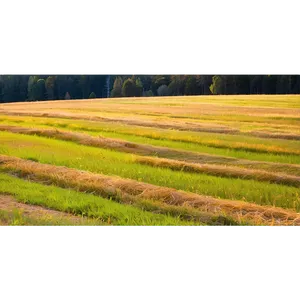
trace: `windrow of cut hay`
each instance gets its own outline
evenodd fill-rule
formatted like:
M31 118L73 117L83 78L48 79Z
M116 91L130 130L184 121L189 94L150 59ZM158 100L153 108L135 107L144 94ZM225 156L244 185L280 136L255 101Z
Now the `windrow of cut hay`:
M224 157L222 161L224 165L218 163L217 157L185 151L174 150L169 148L159 147L128 142L123 140L100 137L94 137L86 134L59 130L45 129L36 129L23 127L0 125L0 131L6 131L21 134L34 135L75 142L84 145L108 149L145 156L155 156L173 159L168 159L145 157L138 157L134 160L139 163L159 167L169 168L175 170L180 170L188 172L203 173L224 177L230 177L246 179L253 179L261 181L265 181L299 187L300 185L300 176L296 176L275 172L277 164L273 163L268 163L274 166L274 172L269 172L257 169L253 169L255 162L248 162L244 168L225 164L234 159ZM297 166L281 165L282 170L292 167L297 168ZM185 162L189 160L193 162ZM300 165L299 167L299 174L300 172Z
M142 205L144 200L151 200L165 204L174 206L191 208L218 216L223 215L231 217L238 221L245 220L252 222L263 224L294 225L300 225L300 214L293 211L274 207L261 206L241 201L225 200L217 199L212 197L199 195L178 190L149 184L133 180L120 178L116 176L109 176L82 171L65 167L61 167L29 161L18 158L0 155L0 162L2 170L15 173L22 177L50 184L54 184L62 187L78 189L79 191L95 193L125 203L139 203ZM148 209L147 205L143 208Z
M273 183L289 185L297 187L300 187L300 177L285 174L275 173L268 172L260 170L246 169L235 167L222 165L218 165L185 163L185 162L168 159L162 159L147 157L141 157L136 159L136 161L142 164L153 166L160 167L168 168L174 170L180 170L188 172L205 173L210 175L233 178L250 179L254 179L260 181L265 181Z
M275 133L263 131L253 131L249 132L249 136L250 135L262 138L269 138L278 139L295 140L300 140L300 136L299 134L287 133L283 133L279 132Z
M181 125L177 122L157 122L139 119L139 120L128 119L124 118L110 118L99 116L84 114L77 114L68 112L64 113L39 112L35 111L28 112L20 111L8 111L0 109L1 114L7 115L18 116L46 117L51 118L59 118L79 120L99 121L104 122L114 122L121 123L129 125L147 127L153 127L165 129L173 129L181 131L192 131L222 133L238 133L239 131L235 129L225 126L220 125L213 127L209 126L209 128L206 124L192 123L185 123Z
M279 139L296 140L300 140L300 135L298 134L279 133L279 132L276 133L264 131L253 131L243 132L236 128L232 128L227 126L222 125L208 126L206 124L196 123L187 122L181 125L181 124L173 122L163 122L143 120L136 120L120 118L109 118L98 116L85 114L65 113L57 113L32 111L30 112L7 110L0 109L0 113L4 115L19 116L45 117L52 118L59 118L79 120L99 121L104 122L114 122L129 125L147 127L152 127L164 129L172 129L182 131L207 132L212 133L231 134L235 134L253 136L263 138ZM256 153L259 149L253 149ZM222 147L222 145L215 145L218 147Z

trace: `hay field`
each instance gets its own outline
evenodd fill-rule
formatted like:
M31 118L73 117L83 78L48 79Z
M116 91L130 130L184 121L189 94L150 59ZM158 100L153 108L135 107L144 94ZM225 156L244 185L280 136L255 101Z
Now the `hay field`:
M232 96L203 96L105 99L33 102L0 104L0 224L11 225L218 225L300 225L300 95L258 95Z

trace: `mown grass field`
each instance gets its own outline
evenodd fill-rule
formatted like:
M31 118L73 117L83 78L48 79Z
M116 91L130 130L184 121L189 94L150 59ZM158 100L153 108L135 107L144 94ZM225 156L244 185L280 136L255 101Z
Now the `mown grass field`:
M0 105L0 224L9 225L199 225L300 225L300 95L256 96L236 96L221 96L134 98L13 103Z

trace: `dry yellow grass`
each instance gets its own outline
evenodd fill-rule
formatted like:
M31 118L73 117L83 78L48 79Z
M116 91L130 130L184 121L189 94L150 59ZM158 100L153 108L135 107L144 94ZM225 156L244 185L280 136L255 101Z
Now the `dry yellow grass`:
M0 125L0 131L6 131L16 133L41 136L70 141L85 145L110 149L128 153L133 153L139 155L150 156L152 155L164 157L173 157L173 159L168 159L145 157L137 157L136 160L139 163L160 167L164 167L176 170L181 170L190 172L203 173L225 177L231 177L247 179L252 179L277 183L300 187L300 177L286 174L282 172L269 172L253 168L254 161L250 164L250 168L243 168L236 166L216 164L216 158L212 156L207 156L186 151L173 150L169 148L158 147L133 143L121 140L102 137L95 137L84 134L60 130L42 129L37 129L15 126ZM194 160L198 158L200 163L186 162L189 159ZM269 163L271 167L279 164ZM213 159L210 162L209 158ZM284 169L284 164L281 169Z
M2 124L17 124L17 126L0 126L0 130L21 134L35 135L74 142L79 144L135 154L131 156L118 153L52 141L45 141L56 146L60 144L84 150L91 153L106 152L118 158L124 156L142 173L148 170L162 174L175 175L180 184L172 186L184 189L189 183L188 177L200 178L209 176L181 173L147 167L146 165L186 172L203 173L221 177L231 177L257 180L253 181L213 178L227 183L222 188L227 193L219 193L219 197L229 197L227 191L235 188L238 192L232 199L247 199L249 190L252 196L251 201L259 203L271 203L285 207L297 207L291 203L288 194L282 194L280 205L274 185L256 182L263 181L300 187L299 142L282 140L300 140L300 95L256 96L231 96L171 97L106 99L36 102L0 104L0 111ZM164 177L159 181L154 181L150 184L128 179L85 172L68 168L42 164L11 157L0 156L0 169L31 180L97 194L156 213L170 214L189 220L194 220L209 224L245 224L300 225L300 215L294 211L275 207L268 207L241 201L218 199L211 183L199 182L201 188L200 195L152 184L167 185ZM42 141L42 138L19 137L21 143L14 143L17 135L1 133L11 143L10 148L0 144L3 153L20 156L14 147L28 146L29 151L37 145L30 140ZM234 186L234 182L251 183L262 186L260 191L254 194L254 189ZM275 186L280 190L293 189L294 193L293 200L297 203L298 193L294 187ZM39 129L43 127L52 128L59 127L74 131ZM110 138L90 136L100 131ZM113 161L105 157L102 163L110 166ZM126 164L119 171L126 169L127 173L121 176L130 177ZM23 125L34 128L19 127L18 123L28 119ZM138 174L134 179L147 181L143 173L142 179ZM36 156L27 155L23 156L35 160ZM70 164L81 169L82 164ZM203 192L214 196L201 196ZM121 174L114 171L106 174ZM266 201L255 201L261 197ZM133 141L127 143L123 138ZM86 133L77 133L76 129ZM81 152L73 152L80 156ZM274 201L266 200L273 197ZM93 131L89 136L88 130ZM172 181L176 177L167 179ZM154 145L140 144L149 143Z
M122 118L108 118L91 114L64 112L41 112L33 109L29 112L25 110L8 110L0 109L0 113L4 115L15 116L27 116L38 117L59 118L79 120L97 121L106 122L114 122L134 126L151 127L165 129L172 129L182 131L207 132L225 134L235 134L245 135L263 138L283 139L292 140L300 140L300 134L293 133L277 132L275 133L261 130L257 131L251 131L243 132L237 128L235 128L223 125L211 123L187 122L183 121L179 122L173 122L162 120L153 120Z
M222 200L211 197L199 195L144 183L132 180L120 178L115 176L107 176L69 168L43 164L12 157L1 155L0 158L1 169L3 170L16 172L20 176L45 183L54 184L63 187L74 188L86 192L90 192L98 194L102 196L109 197L125 203L141 203L145 200L153 200L160 203L174 206L190 208L216 215L225 215L233 218L238 221L244 220L258 224L287 225L300 225L300 214L293 211L274 207L269 207L252 204L241 201Z
M104 109L111 109L121 111L142 111L151 113L168 114L212 114L220 115L245 114L255 116L299 116L300 112L299 105L289 105L289 103L296 104L299 99L299 95L289 95L287 100L285 95L280 95L276 96L272 95L252 95L248 96L244 95L230 95L228 96L222 96L170 97L159 97L106 99L89 99L65 101L51 101L33 102L17 103L1 104L0 108L7 110L27 110L60 111L73 110L77 108L83 110L94 110L100 113ZM286 104L279 108L280 102ZM275 104L272 105L268 104L271 102Z
M105 148L114 149L126 152L131 152L132 148L138 148L139 151L148 153L147 150L147 146L143 147L141 144L139 148L137 144L123 141L119 140L102 137L93 137L86 134L66 131L55 129L38 129L30 128L15 126L4 125L0 125L0 131L5 131L22 134L44 136L42 137L47 137L80 143L80 144L98 147Z
M60 118L80 120L89 120L107 122L114 122L123 123L129 125L160 128L167 129L174 129L184 131L214 132L217 133L238 133L239 131L235 129L225 126L213 124L204 124L197 123L185 122L181 124L177 122L168 122L164 121L158 122L139 119L140 120L135 120L123 118L108 118L100 116L89 114L82 114L67 112L42 112L30 110L30 112L5 110L0 110L1 114L5 115L18 116L48 117L53 118Z

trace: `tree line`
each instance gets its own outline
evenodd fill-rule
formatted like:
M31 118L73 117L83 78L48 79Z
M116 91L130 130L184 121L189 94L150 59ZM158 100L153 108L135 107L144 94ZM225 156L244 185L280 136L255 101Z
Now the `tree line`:
M35 75L0 75L0 102L9 102L46 100L69 99L84 99L89 98L104 97L104 92L107 76L103 75Z
M76 99L116 97L167 96L190 95L208 95L212 94L216 95L227 94L300 94L300 75L0 75L0 102L36 101L66 99Z

